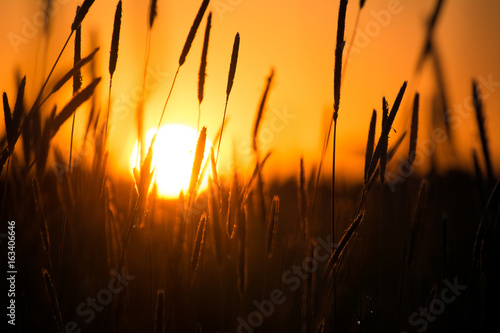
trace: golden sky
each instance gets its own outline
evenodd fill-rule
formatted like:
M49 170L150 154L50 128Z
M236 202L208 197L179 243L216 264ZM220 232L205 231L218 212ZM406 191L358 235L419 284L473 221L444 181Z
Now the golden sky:
M308 170L318 161L327 119L331 116L333 100L333 71L338 1L328 0L303 1L213 0L209 8L213 13L212 29L209 49L205 97L202 107L202 124L207 125L209 137L213 137L220 126L224 106L227 77L234 35L240 32L241 42L236 76L228 107L229 123L225 130L221 152L221 168L232 160L233 152L243 165L252 160L249 147L255 114L269 71L274 67L275 76L262 125L261 150L274 149L268 165L269 174L282 176L296 174L300 156L304 156ZM368 124L373 107L380 112L382 96L386 96L391 105L404 79L409 81L409 87L394 126L394 138L409 127L411 101L416 90L421 93L420 141L430 137L431 109L436 88L431 62L427 60L420 75L415 74L416 63L425 39L426 23L434 7L435 0L367 0L360 17L356 40L352 40L358 1L349 1L346 34L347 47L353 45L342 89L338 128L338 173L347 177L358 177L362 173ZM500 61L500 3L495 1L446 0L434 39L442 63L450 108L461 118L454 131L460 164L465 168L471 167L470 151L480 145L474 114L470 112L471 78L477 79L485 96L486 123L494 165L498 171L500 164L500 135L495 133L500 122ZM128 159L136 139L135 110L137 90L142 86L149 1L124 0L119 56L113 86L110 145L113 164L122 170L128 168ZM31 105L42 80L44 38L43 27L37 24L42 8L36 0L0 1L0 74L1 88L14 98L17 72L27 76L27 104ZM157 124L186 37L200 4L201 0L167 1L158 0L158 15L152 33L146 108L146 128ZM181 69L163 123L179 123L196 127L198 111L197 80L206 17L201 25L185 65ZM116 1L97 0L83 23L83 56L98 45L97 70L103 78L100 86L103 114L106 106L109 76L107 68ZM58 7L54 10L46 66L51 66L69 33L77 2L72 0L53 0ZM64 55L54 77L62 75L72 64L71 46ZM70 99L70 87L58 95L57 104L61 107ZM57 136L60 145L67 146L69 127ZM77 123L85 124L87 110L77 112ZM21 44L12 42L14 35L23 37ZM88 67L84 77L84 86L90 82ZM408 145L406 140L400 153L404 155ZM83 125L76 129L82 137ZM325 164L329 170L331 158Z

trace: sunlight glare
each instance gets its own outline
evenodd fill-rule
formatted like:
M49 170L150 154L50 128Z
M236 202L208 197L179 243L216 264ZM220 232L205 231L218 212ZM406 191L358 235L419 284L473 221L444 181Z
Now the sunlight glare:
M158 187L158 195L167 198L177 198L182 188L185 194L188 190L197 142L197 133L196 129L185 125L175 124L167 124L160 128L153 150L153 159L152 168L156 166L154 182L155 181ZM135 167L140 168L137 162L138 141L136 142L130 156L129 163L132 170ZM146 135L147 153L152 139L156 131L156 127L149 130ZM210 152L210 148L212 144L207 136L205 148L204 160L208 157ZM201 190L205 189L207 185L206 176L201 186ZM207 174L210 169L208 167Z

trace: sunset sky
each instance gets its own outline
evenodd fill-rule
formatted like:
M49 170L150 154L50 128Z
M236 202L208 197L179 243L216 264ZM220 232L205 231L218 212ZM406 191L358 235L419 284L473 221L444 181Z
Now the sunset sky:
M234 156L248 170L253 159L249 146L256 110L270 70L275 68L275 76L262 126L261 150L274 149L267 168L270 175L291 176L297 173L300 155L304 156L308 170L318 162L324 133L333 106L333 71L338 1L328 0L303 1L213 0L209 8L213 14L206 83L201 122L207 127L209 137L213 138L221 123L224 106L227 77L234 35L240 33L241 43L235 81L228 105L229 122L222 141L220 168L223 173ZM353 45L342 89L338 128L338 171L340 176L359 177L362 173L368 125L373 107L379 111L377 134L380 129L381 100L385 95L391 105L404 79L410 82L394 127L393 139L409 127L411 102L416 91L421 93L419 141L430 137L431 106L437 91L432 63L427 60L420 75L414 71L425 39L426 23L433 10L435 0L410 0L390 1L368 0L361 13L356 41L352 41L355 18L358 11L358 1L349 1L346 34L346 50ZM445 2L434 40L443 66L449 105L460 118L454 131L460 164L467 169L471 168L470 149L481 147L474 114L470 112L471 78L478 80L485 98L486 126L495 168L500 171L500 134L494 133L500 124L500 2L454 0ZM119 170L129 170L128 160L136 140L135 109L137 99L132 96L142 86L149 1L124 0L118 64L113 83L110 146L112 164ZM31 106L42 81L44 38L43 27L35 26L42 8L36 0L0 1L0 77L1 89L14 101L16 75L27 75L27 105ZM159 0L158 15L152 31L148 86L145 107L147 129L157 125L185 39L201 2L200 0L170 1ZM177 123L196 127L198 112L197 89L198 73L206 16L180 74L162 124ZM114 12L117 1L96 0L82 26L83 43L82 54L87 56L96 45L101 47L97 57L97 73L104 78L100 85L101 114L105 113L109 75L107 70ZM54 0L58 7L54 10L45 74L53 63L69 33L78 1ZM66 50L53 78L58 78L72 66L72 45ZM88 110L78 110L76 138L82 138ZM51 101L61 108L72 95L68 86ZM69 146L70 122L56 137L61 147ZM89 65L84 73L84 85L90 83ZM399 153L407 154L407 139ZM22 42L15 44L13 36L21 36ZM332 164L329 158L325 174Z

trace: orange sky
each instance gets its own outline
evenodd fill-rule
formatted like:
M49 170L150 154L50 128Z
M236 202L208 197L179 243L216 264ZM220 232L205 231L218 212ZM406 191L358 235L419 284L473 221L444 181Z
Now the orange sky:
M229 124L224 134L220 168L227 168L234 149L237 159L245 165L253 159L248 153L254 117L267 76L273 66L276 73L262 127L268 136L262 138L262 150L273 148L273 156L268 165L270 173L282 176L297 173L300 155L304 155L308 169L318 161L326 119L331 115L333 100L333 69L338 1L326 0L307 1L213 0L210 7L214 14L209 50L205 99L202 105L202 123L208 127L208 135L213 137L221 122L225 97L227 75L234 35L240 31L241 41L237 72L228 108ZM358 177L362 171L367 130L372 109L380 110L382 95L392 103L403 81L409 80L409 88L394 126L398 134L409 127L409 110L414 91L421 92L421 129L419 139L424 140L430 134L430 108L435 90L431 64L427 61L418 83L414 74L415 65L424 40L425 24L434 6L434 1L391 0L385 1L368 0L361 14L358 35L343 84L338 127L338 172ZM496 82L500 82L500 20L496 17L500 11L500 3L492 1L475 2L462 0L446 1L437 29L436 42L443 63L450 106L464 105L467 110L472 78L492 82L482 90L488 94L485 103L487 126L494 165L498 171L500 164L500 135L492 133L500 124L500 91ZM111 147L113 164L123 169L127 168L128 157L135 141L135 98L130 96L142 85L148 1L124 0L121 38L117 70L114 78ZM29 32L25 25L35 23L40 10L39 1L24 0L14 2L0 1L0 38L1 87L13 100L16 69L27 76L28 106L33 102L34 94L41 81L43 40L42 27ZM148 128L156 125L172 79L183 44L201 1L160 1L158 5L158 16L152 31L149 88L146 103L146 121ZM175 122L197 127L197 77L205 22L204 18L186 63L182 68L163 122ZM83 55L88 54L96 44L102 46L96 63L103 78L100 91L103 110L106 104L108 79L107 67L114 11L117 2L96 0L83 24ZM69 32L77 2L72 0L54 0L58 7L54 14L47 64L52 64ZM456 129L461 164L468 169L471 165L470 154L472 147L480 147L474 115L464 111L461 122ZM347 45L351 43L358 1L349 1L346 34ZM72 65L72 51L69 47L54 77L59 76ZM13 34L28 37L25 44L13 45L10 40ZM58 137L60 145L66 145L69 129L68 125ZM68 100L71 93L69 88L61 93L60 108ZM85 124L87 111L79 112L76 119ZM400 154L404 153L408 144L406 140Z

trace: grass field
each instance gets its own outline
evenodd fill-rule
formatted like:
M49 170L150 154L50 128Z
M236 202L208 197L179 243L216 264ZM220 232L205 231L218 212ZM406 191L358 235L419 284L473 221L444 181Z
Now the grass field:
M2 283L2 332L448 332L497 332L500 289L500 190L491 137L498 135L488 131L487 87L482 80L469 82L473 117L448 112L444 76L432 37L445 1L437 0L426 27L426 38L418 58L416 78L427 60L435 61L436 101L430 110L421 100L429 97L410 88L412 76L382 97L369 118L358 120L366 125L363 177L354 182L344 181L334 168L345 157L337 151L342 114L342 86L351 50L346 44L346 10L362 12L365 2L338 1L332 71L332 107L328 115L319 156L312 164L298 153L294 160L297 172L284 180L271 177L267 165L277 153L262 146L260 139L268 102L279 73L279 63L262 81L262 92L251 129L245 166L234 160L229 171L218 158L232 142L225 128L239 114L230 99L236 88L245 37L235 32L229 48L227 83L219 88L226 96L217 128L207 128L203 120L205 87L212 34L212 4L202 0L177 62L167 66L174 68L170 90L165 93L157 127L145 128L147 78L151 41L158 9L156 1L149 2L143 84L134 115L135 128L122 129L138 141L127 176L117 172L110 160L114 150L122 150L108 139L115 115L112 101L114 73L128 70L120 66L120 41L124 38L121 18L128 2L116 1L109 61L102 73L92 69L101 49L82 54L82 41L89 37L80 30L92 13L93 0L86 0L78 7L61 54L73 54L73 69L63 70L58 58L42 71L45 79L38 85L17 73L18 91L3 92L4 127L0 133L0 174ZM175 144L189 152L185 160L158 143L166 128L164 118L178 77L182 77L185 61L198 62L196 54L187 58L194 40L203 44L198 77L191 78L197 85L198 120L192 145L186 147L191 131L176 133ZM463 167L456 157L456 141L463 134L456 124L463 121L472 122L480 145L469 154L472 168ZM160 173L174 174L166 183L186 178L174 197L161 195ZM431 115L433 126L429 137L421 138L423 115ZM160 158L181 167L170 172L160 167ZM394 131L395 119L409 119L408 128ZM61 127L72 125L69 137L60 134ZM85 129L83 138L77 137L76 127ZM108 94L97 93L104 85ZM447 160L447 169L438 163Z

